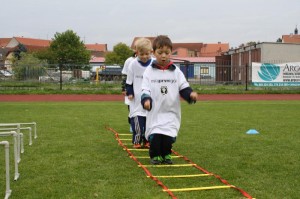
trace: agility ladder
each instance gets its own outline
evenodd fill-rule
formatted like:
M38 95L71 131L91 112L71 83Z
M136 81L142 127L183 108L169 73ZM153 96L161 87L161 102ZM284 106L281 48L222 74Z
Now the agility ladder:
M186 157L173 150L172 151L175 156L172 158L183 158L188 164L156 165L144 165L137 159L150 158L145 156L134 156L133 151L147 151L150 149L136 149L127 147L128 144L121 142L124 141L130 141L133 139L124 138L120 138L120 136L132 136L132 134L119 134L117 131L110 127L105 128L113 133L114 133L116 139L121 147L128 153L129 157L135 161L139 165L137 166L142 168L146 174L148 178L150 178L155 181L158 185L162 187L163 191L168 193L173 199L177 199L173 192L180 192L208 190L217 189L221 189L232 188L238 191L245 197L251 199L255 199L242 189L230 184L227 180L221 178L220 176L210 172L199 166ZM178 178L199 177L203 176L213 176L222 182L225 185L219 186L198 187L190 188L184 188L170 189L157 178ZM154 176L147 168L156 166L157 168L162 167L193 167L203 172L203 174L183 175Z

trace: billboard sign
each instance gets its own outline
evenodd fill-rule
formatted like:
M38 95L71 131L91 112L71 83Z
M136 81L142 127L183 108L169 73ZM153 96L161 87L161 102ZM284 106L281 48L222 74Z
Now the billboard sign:
M252 65L252 82L254 86L300 86L300 62L295 62L278 64L262 63L253 62Z

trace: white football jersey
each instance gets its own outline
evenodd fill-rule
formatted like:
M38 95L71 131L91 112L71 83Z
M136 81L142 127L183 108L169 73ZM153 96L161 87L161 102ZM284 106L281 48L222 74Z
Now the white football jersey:
M149 65L147 66L143 66L139 63L138 58L135 58L135 59L131 61L128 68L126 84L133 85L134 95L134 97L130 104L130 110L129 117L142 116L146 116L146 110L144 109L143 108L141 104L141 87L143 78L143 74L146 68L151 66L153 59L151 59L151 61Z
M151 66L145 70L142 85L142 94L148 94L152 99L152 109L147 113L146 126L146 139L149 139L149 136L154 133L167 135L173 137L177 137L178 132L180 127L181 119L181 114L180 95L179 91L190 86L181 70L177 66L173 65L172 66L174 70L166 69L168 70L162 70L155 68Z

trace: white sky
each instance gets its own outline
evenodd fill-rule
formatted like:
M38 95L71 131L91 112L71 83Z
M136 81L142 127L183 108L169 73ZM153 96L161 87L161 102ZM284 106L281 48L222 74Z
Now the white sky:
M174 43L186 42L193 43L199 42L206 43L229 43L230 47L236 47L243 43L251 41L270 42L274 42L283 35L293 33L296 24L300 33L300 0L189 0L75 0L15 0L13 1L2 1L0 13L0 38L19 36L44 39L52 39L56 32L64 32L69 29L74 31L85 43L95 43L108 44L108 49L112 50L113 46L120 42L124 43L130 46L132 41L135 36L156 36L160 34L168 35Z

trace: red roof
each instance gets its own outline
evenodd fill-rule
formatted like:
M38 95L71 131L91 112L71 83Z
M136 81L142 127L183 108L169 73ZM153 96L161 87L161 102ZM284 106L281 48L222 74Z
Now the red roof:
M30 38L18 37L14 37L18 42L26 46L33 46L48 47L50 46L51 40L36 39Z
M5 47L11 39L12 38L0 38L0 47Z
M99 62L103 62L104 63L105 62L105 58L103 57L91 57L90 62L90 63Z
M185 48L189 50L190 51L195 51L199 52L201 49L203 45L203 43L173 43L173 50L177 49L178 48Z
M200 55L202 57L214 57L220 55L221 55L222 52L227 52L229 49L229 44L227 43L218 43L214 44L203 44L203 47L201 48Z
M209 62L210 63L214 63L215 61L215 57L180 57L172 56L171 59L173 62L182 62L187 61L195 63L205 63Z
M95 43L97 44L85 44L85 45L88 50L95 51L101 51L106 52L107 50L107 44L101 44Z
M300 35L296 34L298 35L294 34L290 34L292 35L282 35L282 42L285 43L300 43Z
M220 43L207 44L203 43L172 43L173 45L173 53L175 53L175 51L178 56L187 57L214 57L219 55L223 52L227 52L229 49L229 44L227 43L222 43L218 42ZM134 48L134 44L136 40L141 37L135 37L131 45L131 48ZM144 37L147 38L152 42L156 38L154 37Z

